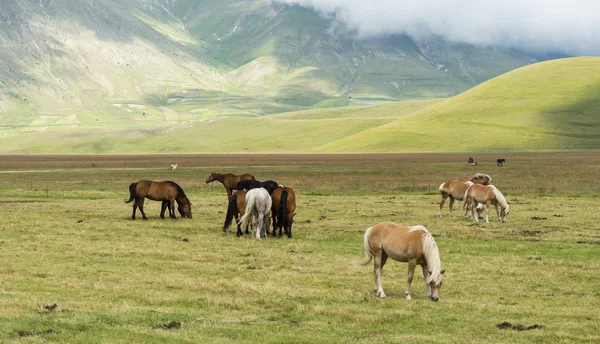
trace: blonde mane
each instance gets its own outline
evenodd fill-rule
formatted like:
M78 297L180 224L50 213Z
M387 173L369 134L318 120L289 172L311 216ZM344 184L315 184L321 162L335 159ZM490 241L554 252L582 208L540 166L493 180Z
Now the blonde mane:
M437 245L432 235L425 228L420 226L424 230L423 239L423 253L426 259L428 267L431 272L428 283L433 282L437 284L442 281L441 268L441 264L439 252Z
M495 186L491 185L487 186L491 189L498 202L503 209L505 209L506 213L507 211L508 213L509 207L508 203L503 195Z
M488 182L485 184L483 185L490 185L492 184L492 180L491 176L490 176L486 174L480 173L476 173L474 176L474 178L477 178L484 177L488 179Z

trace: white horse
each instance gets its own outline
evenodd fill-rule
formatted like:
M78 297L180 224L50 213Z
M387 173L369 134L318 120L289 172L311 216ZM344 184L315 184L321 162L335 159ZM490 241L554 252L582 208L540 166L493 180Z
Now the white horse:
M486 211L485 222L489 224L489 206L493 203L497 214L499 222L505 222L509 213L509 205L502 193L493 185L482 185L474 184L468 188L464 196L465 218L470 211L473 221L478 222L479 217L474 209L479 209L483 207ZM501 209L499 210L499 205Z
M170 166L170 170L176 170L176 169L178 166L178 164L173 164L171 165Z
M241 225L242 228L247 228L249 221L251 226L251 230L256 230L256 238L260 239L261 235L266 238L269 225L269 217L272 205L272 200L267 190L263 188L250 189L246 194L246 206L244 214L238 221L238 225Z

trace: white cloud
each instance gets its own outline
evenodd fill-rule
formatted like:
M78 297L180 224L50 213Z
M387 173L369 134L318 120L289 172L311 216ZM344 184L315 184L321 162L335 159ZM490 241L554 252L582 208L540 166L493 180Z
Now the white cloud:
M413 37L421 37L429 35L438 35L457 42L498 46L508 46L536 52L561 52L574 55L600 55L600 1L593 0L441 0L272 0L274 2L313 8L324 16L332 16L362 37L370 37L391 34L407 34Z

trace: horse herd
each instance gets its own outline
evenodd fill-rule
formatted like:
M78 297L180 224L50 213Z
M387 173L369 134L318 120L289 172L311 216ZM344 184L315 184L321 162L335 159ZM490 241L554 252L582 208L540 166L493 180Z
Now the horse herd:
M282 235L282 229L288 237L292 238L292 227L296 204L294 191L271 180L263 182L257 181L250 173L241 175L213 173L206 179L206 184L218 180L227 190L228 204L223 230L227 232L235 216L237 227L236 236L243 236L242 229L248 234L248 224L258 239L268 236L269 216L271 215L273 226L272 236ZM374 260L374 293L381 298L386 297L381 284L381 271L388 258L409 264L405 298L410 301L410 286L412 282L415 266L421 265L429 298L434 301L438 301L438 294L443 282L442 275L445 270L441 268L439 250L431 233L423 226L406 227L392 222L381 222L367 229L364 236L365 265ZM442 216L442 209L447 198L450 198L449 209L452 217L454 200L463 201L464 217L470 215L474 221L478 221L481 211L486 210L485 221L489 222L488 218L489 206L494 205L499 221L505 222L509 212L509 205L500 191L492 184L492 179L489 175L478 173L472 177L459 180L452 180L442 183L439 188L442 197L439 207L439 216ZM144 198L162 202L161 219L168 207L170 218L176 218L174 204L178 203L178 210L182 217L192 218L191 204L181 187L172 181L159 182L143 180L130 184L130 198L126 202L134 201L132 218L134 220L138 206L144 219L147 219L143 210Z
M292 226L296 206L294 189L283 186L272 180L262 182L258 181L250 174L235 175L231 173L224 174L216 173L211 173L206 182L220 181L227 191L228 201L227 213L223 227L223 231L228 231L234 216L237 224L236 236L243 236L242 227L249 235L248 226L254 233L256 229L256 238L268 237L269 217L272 213L273 227L272 235L276 236L278 228L280 237L283 231L289 238L292 238ZM130 197L125 203L133 202L133 212L131 217L135 220L138 207L143 219L147 219L143 207L145 198L162 202L160 217L164 219L164 215L167 207L171 218L176 218L175 209L175 202L178 206L178 211L182 217L192 218L191 203L180 186L173 181L160 181L141 180L129 185Z

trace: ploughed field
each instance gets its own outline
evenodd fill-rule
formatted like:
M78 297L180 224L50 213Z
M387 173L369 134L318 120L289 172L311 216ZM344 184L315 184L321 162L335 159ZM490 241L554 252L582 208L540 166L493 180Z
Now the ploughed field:
M0 342L213 342L256 343L305 342L309 343L356 342L595 342L600 341L600 279L600 234L597 179L600 174L600 154L596 151L560 153L384 154L352 155L252 155L66 156L0 155L0 323ZM259 181L270 179L296 190L297 206L292 238L256 240L221 231L228 199L221 183L204 184L210 172L252 173ZM363 258L363 235L366 228L381 221L423 225L435 236L445 274L439 303L428 301L420 269L415 272L410 301L403 299L407 265L389 260L383 270L382 283L388 299L373 296L373 267L358 265ZM489 174L511 204L507 223L498 223L495 211L490 211L490 223L474 223L461 217L460 201L454 204L455 218L448 217L448 202L438 218L439 185L448 179L466 177L478 172ZM160 203L148 200L144 203L148 220L131 220L132 204L125 204L129 184L142 179L177 181L192 202L193 219L159 219ZM477 167L466 164L469 155L478 163ZM506 158L505 166L495 166L497 158ZM170 164L178 164L177 170L169 170Z

